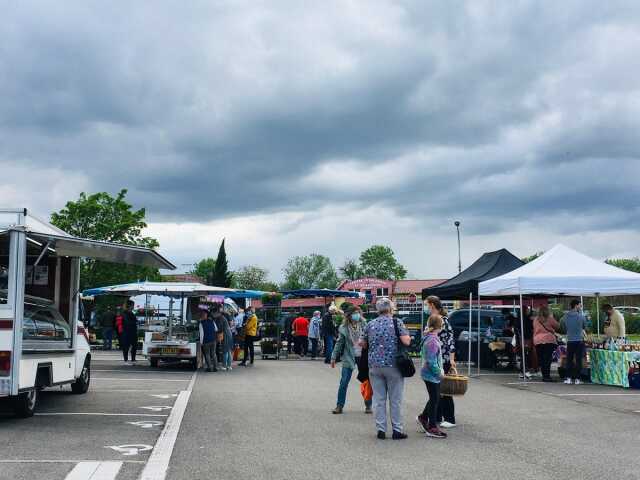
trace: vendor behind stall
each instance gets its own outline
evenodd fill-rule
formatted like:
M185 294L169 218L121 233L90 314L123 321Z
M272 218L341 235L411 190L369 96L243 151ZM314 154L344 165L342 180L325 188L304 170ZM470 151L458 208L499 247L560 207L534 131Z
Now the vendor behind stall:
M603 305L603 310L607 315L608 319L605 323L605 335L610 338L622 338L626 337L626 328L624 316L617 310L608 304Z

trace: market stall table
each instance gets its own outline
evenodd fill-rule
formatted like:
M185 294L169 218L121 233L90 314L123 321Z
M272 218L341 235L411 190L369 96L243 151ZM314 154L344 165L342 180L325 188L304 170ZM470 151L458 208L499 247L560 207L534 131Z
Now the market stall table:
M628 375L630 363L640 361L640 352L616 351L601 349L592 349L590 352L591 374L591 383L607 385L618 386L625 388L629 388L629 377Z

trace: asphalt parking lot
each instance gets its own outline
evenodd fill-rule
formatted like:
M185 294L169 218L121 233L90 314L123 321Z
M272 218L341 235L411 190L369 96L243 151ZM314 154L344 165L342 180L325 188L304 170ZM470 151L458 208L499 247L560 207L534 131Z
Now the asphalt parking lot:
M167 367L160 369L150 369L147 362L142 360L136 365L124 365L118 352L94 352L90 391L84 395L73 395L69 388L46 390L42 394L36 416L28 419L15 419L8 412L0 415L0 479L30 479L34 478L63 479L73 471L78 474L77 478L92 478L86 472L96 468L100 472L117 472L117 479L136 479L140 474L162 430L180 391L187 390L194 373L186 364L182 367Z
M0 479L146 479L196 480L214 478L302 479L315 478L425 478L488 479L515 477L536 480L564 478L637 480L640 464L637 450L640 428L640 391L593 385L568 386L560 383L520 382L516 373L496 374L486 372L471 381L467 395L456 400L458 426L445 441L429 439L416 432L413 418L424 406L426 389L418 377L407 380L405 391L405 428L410 437L402 443L376 440L372 416L365 415L355 378L350 388L344 416L332 415L340 371L310 360L257 361L253 368L234 368L232 372L198 373L196 378L188 366L151 369L144 360L135 366L124 366L118 354L96 354L91 389L87 395L75 396L66 391L48 391L42 399L38 416L24 420L0 415Z

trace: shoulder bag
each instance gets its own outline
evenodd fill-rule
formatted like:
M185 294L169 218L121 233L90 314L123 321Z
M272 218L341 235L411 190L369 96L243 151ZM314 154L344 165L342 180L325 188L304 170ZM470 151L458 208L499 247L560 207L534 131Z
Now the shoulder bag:
M406 346L401 342L400 337L399 330L396 317L393 320L396 337L397 345L396 361L396 365L402 376L406 378L411 377L415 374L415 366L412 359L409 357Z

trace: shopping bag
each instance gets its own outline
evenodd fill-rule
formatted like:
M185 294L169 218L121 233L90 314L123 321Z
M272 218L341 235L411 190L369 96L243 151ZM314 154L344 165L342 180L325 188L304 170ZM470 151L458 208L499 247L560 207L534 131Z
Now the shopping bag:
M239 347L235 347L233 354L233 360L236 361L242 361L244 358L244 350Z
M368 401L372 400L373 392L372 388L370 384L369 380L365 380L365 381L361 383L360 388L361 394L364 400Z

